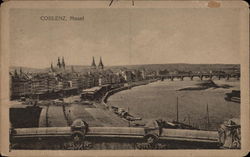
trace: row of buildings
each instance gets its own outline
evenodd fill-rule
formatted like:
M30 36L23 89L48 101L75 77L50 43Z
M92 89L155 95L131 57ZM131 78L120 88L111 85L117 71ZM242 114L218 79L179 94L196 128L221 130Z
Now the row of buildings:
M55 67L52 63L48 72L38 73L31 73L23 72L21 68L18 73L16 69L14 72L10 72L10 95L12 99L19 98L23 96L40 95L47 93L48 94L60 92L64 91L65 92L77 92L83 89L99 86L107 84L117 84L135 81L139 81L145 79L146 79L145 70L129 70L125 69L121 70L115 72L109 69L105 69L101 57L98 66L96 66L94 56L92 62L92 63L88 70L84 72L76 72L72 66L70 70L66 68L64 57L61 61L59 57Z

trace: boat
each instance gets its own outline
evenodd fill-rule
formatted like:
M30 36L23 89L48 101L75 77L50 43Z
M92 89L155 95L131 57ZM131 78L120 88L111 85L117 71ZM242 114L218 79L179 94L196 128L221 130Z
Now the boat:
M240 103L240 90L232 90L231 93L227 93L224 95L226 95L224 99L227 101L232 101L233 102Z
M129 121L133 121L142 120L142 118L140 117L134 117L133 115L129 114L130 113L123 108L115 107L116 106L111 106L112 111L116 114L122 118L123 118Z

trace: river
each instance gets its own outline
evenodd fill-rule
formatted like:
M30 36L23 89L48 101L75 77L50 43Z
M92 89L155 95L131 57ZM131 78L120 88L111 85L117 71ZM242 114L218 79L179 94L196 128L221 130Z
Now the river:
M122 91L113 95L109 97L108 104L126 109L128 109L130 114L143 118L143 122L154 119L159 119L159 118L170 121L177 119L176 113L177 95L178 99L179 121L188 124L190 124L201 129L206 129L208 124L207 111L207 106L208 104L209 124L209 130L216 130L218 126L226 120L233 118L240 118L240 105L239 103L224 101L225 93L231 92L232 89L240 90L240 82L236 80L214 80L215 84L225 86L228 88L211 88L203 90L185 90L179 91L179 89L197 86L197 83L201 83L201 81L197 79L193 81L187 79L183 81L177 80L171 81L169 80L154 82L147 85L139 86L135 87L131 89Z

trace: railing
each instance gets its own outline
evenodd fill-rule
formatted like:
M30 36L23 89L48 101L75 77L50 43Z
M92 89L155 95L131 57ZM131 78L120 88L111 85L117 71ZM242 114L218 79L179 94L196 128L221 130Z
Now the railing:
M203 145L213 145L213 147L219 147L218 136L218 132L198 131L188 130L168 129L163 129L162 134L158 135L159 131L157 128L149 133L145 133L145 128L127 127L89 127L87 132L85 135L80 132L82 131L73 130L69 127L48 127L46 128L35 128L15 129L12 131L11 138L11 143L16 144L20 143L25 145L24 141L41 141L45 142L56 138L60 141L77 143L80 141L75 141L77 135L81 137L77 139L82 139L81 143L90 143L94 144L99 143L106 143L106 145L111 145L115 142L117 146L119 145L120 149L124 149L124 143L130 141L130 146L136 146L132 149L136 149L137 145L139 145L137 149L139 148L141 144L146 145L151 145L150 141L153 137L153 142L155 146L159 144L164 145L171 143L172 147L176 145L176 141L180 146L180 142L185 143L188 148L187 142L197 146L197 143L203 143ZM101 147L97 149L103 149L103 145ZM65 140L60 140L62 138ZM151 146L152 150L154 148Z
M60 145L57 149L68 149L62 144L77 146L76 149L108 149L106 147L118 149L160 149L158 148L166 149L189 148L203 148L207 149L212 147L217 149L222 147L231 148L240 148L240 131L239 133L240 126L236 125L232 122L222 125L218 132L216 131L191 130L187 129L178 129L162 128L157 125L153 127L88 127L88 124L80 119L76 119L72 124L71 127L56 127L34 128L21 128L11 129L10 134L10 138L13 149L27 149L27 145L31 149L35 149L37 142L39 147L42 142L47 143L43 146L50 150L54 145L47 145L53 141L55 145ZM87 147L91 142L92 148Z

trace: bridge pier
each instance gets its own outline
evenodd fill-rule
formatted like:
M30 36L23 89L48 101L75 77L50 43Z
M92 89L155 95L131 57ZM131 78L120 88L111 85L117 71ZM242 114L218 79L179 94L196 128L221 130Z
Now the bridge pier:
M202 81L204 77L210 79L208 80L213 80L213 77L217 77L219 81L220 80L223 79L228 80L233 77L233 78L237 78L235 79L240 80L240 74L236 73L237 74L233 73L212 73L208 74L208 73L190 74L185 74L179 73L181 74L171 74L165 75L161 75L157 78L160 78L162 81L166 79L171 79L169 80L174 81L175 78L180 79L180 81L184 81L184 77L189 77L192 82L193 80L194 79L192 78L197 77Z
M182 75L180 78L182 82L184 77Z
M203 80L203 75L201 75L200 78L200 80Z

